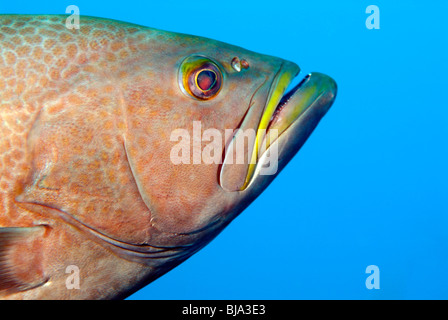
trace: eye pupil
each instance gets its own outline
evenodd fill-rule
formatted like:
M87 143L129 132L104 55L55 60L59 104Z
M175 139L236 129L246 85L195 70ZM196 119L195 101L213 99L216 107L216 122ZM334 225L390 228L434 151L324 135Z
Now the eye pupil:
M217 76L215 72L211 70L206 69L199 72L197 76L197 85L201 90L205 92L211 90L215 85L217 81Z

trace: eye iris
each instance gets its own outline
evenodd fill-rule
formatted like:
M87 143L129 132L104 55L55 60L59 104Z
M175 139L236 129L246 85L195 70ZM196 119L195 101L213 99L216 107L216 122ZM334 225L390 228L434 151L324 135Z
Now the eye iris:
M193 56L184 60L181 65L179 71L179 85L181 90L186 94L193 98L200 100L210 100L216 97L220 92L224 80L224 76L218 64L211 60L201 56Z
M205 92L211 90L215 85L217 81L217 76L215 72L211 70L202 70L202 71L198 73L196 83L197 81L197 86L203 91Z

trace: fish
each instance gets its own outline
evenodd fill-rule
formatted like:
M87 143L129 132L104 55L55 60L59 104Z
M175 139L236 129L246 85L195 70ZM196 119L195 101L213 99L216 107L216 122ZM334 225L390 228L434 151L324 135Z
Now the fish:
M0 15L0 299L124 299L180 264L210 242L262 193L303 145L334 102L337 92L336 82L329 76L316 72L308 74L294 86L301 69L296 63L203 37L165 31L110 19L81 16L78 28L67 27L68 15Z

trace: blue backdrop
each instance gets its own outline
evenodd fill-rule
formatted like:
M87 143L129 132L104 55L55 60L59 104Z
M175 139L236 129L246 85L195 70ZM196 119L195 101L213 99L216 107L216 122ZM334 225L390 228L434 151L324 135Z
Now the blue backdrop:
M297 156L262 195L208 246L178 267L129 298L134 299L385 299L448 298L448 241L447 168L448 106L447 102L448 52L447 1L441 1L308 1L295 0L255 1L86 1L0 1L0 13L64 13L68 5L77 4L81 14L117 19L162 29L204 36L238 45L254 51L281 57L298 63L304 72L319 71L330 75L337 81L339 90L335 104ZM366 29L366 7L373 3L380 9L380 30ZM380 289L366 289L366 267L374 264L380 269ZM204 25L202 17L204 12L210 17Z

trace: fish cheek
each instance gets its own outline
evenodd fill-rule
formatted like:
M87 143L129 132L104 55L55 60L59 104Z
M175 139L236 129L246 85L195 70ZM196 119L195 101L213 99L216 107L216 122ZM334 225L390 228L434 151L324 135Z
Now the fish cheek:
M30 171L22 192L16 199L20 203L32 204L59 210L62 215L69 215L87 226L115 239L130 243L141 243L149 240L148 232L151 216L141 199L132 177L120 137L120 132L111 115L104 114L95 107L76 105L54 115L44 108L29 135L28 141L30 164Z
M206 122L205 110L196 107L191 103L192 99L183 96L178 100L172 97L172 103L171 107L151 105L146 113L129 110L126 116L127 122L127 132L125 142L129 162L143 200L152 213L152 222L155 228L163 232L174 233L190 233L207 226L216 219L216 215L220 213L218 201L222 191L217 182L219 164L212 164L196 163L192 153L197 149L193 144L194 134L194 121L203 123L204 129L217 126ZM185 146L181 152L187 154L182 163L172 158L174 150L178 150L179 144L185 142ZM134 109L138 102L129 103ZM178 136L179 131L186 134L182 137ZM186 99L191 104L183 103L182 99ZM209 109L210 114L217 111ZM209 142L204 141L203 147ZM157 116L152 115L157 111Z
M126 149L129 161L142 198L152 214L152 223L159 231L171 233L188 233L202 227L203 221L199 212L205 201L215 190L212 182L207 177L216 177L216 169L205 172L198 170L200 165L192 164L174 164L170 159L171 148L177 143L169 141L169 135L164 138L156 133L158 128L163 127L151 122L152 134L146 136L139 130L130 128L133 133L126 140ZM145 148L140 141L147 141ZM162 130L167 130L165 125ZM149 123L143 121L139 123Z
M152 213L152 224L160 231L170 233L191 233L206 228L222 217L229 206L222 198L225 192L218 184L219 163L205 163L202 152L210 142L201 137L207 129L214 129L221 133L219 157L223 154L225 129L237 128L250 103L251 94L236 95L228 89L238 90L238 81L220 91L216 98L208 101L199 101L181 92L177 83L172 86L161 87L156 83L151 83L145 87L139 87L124 94L127 108L126 113L126 123L125 146L131 168L143 200ZM159 78L165 79L164 83L172 83L164 72ZM186 145L179 154L179 145L185 142ZM199 152L200 160L193 156ZM180 153L182 160L178 162Z

